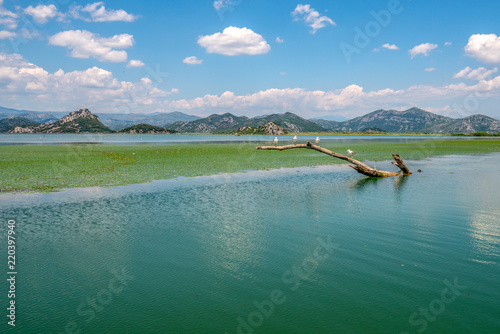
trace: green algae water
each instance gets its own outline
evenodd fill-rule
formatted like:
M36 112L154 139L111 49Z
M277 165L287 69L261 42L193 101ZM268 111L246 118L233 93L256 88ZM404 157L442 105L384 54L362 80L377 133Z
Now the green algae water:
M317 168L297 168L170 180L113 188L78 188L57 193L0 195L1 237L6 241L8 220L16 221L16 327L8 326L6 316L8 283L2 279L2 333L424 333L500 333L500 177L500 153L472 156L448 156L407 162L412 171L423 170L410 176L381 179L364 178L345 166L328 166ZM7 265L7 244L1 241L2 261ZM376 162L378 168L390 170L390 162Z

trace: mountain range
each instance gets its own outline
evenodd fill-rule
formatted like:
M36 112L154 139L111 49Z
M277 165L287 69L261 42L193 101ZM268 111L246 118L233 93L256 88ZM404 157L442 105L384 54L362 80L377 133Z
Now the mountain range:
M145 126L154 126L182 133L235 133L242 129L256 129L271 123L277 125L284 131L291 133L316 132L352 132L433 133L440 134L485 132L489 133L500 133L500 121L491 117L479 114L457 119L435 114L415 107L404 111L390 110L378 110L356 118L340 122L322 119L305 119L293 113L274 114L250 118L245 116L236 116L230 113L216 114L203 118L178 112L147 114L93 114L86 109L79 110L79 117L75 117L74 112L58 120L54 115L59 113L35 112L31 111L0 108L0 132L28 132L102 132L109 133L135 126L140 125L137 129L131 128L132 131L161 131L153 128L146 130ZM28 122L36 122L38 126ZM107 127L111 123L113 128ZM9 114L9 117L1 117ZM82 118L76 122L76 118Z
M152 114L132 113L125 114L95 113L94 115L98 116L103 124L115 131L119 131L125 128L141 124L148 124L161 127L180 121L186 122L195 120L200 118L198 116L185 114L185 113L174 111L175 112L163 113L157 112ZM70 112L40 112L24 110L19 110L8 108L0 107L0 120L10 118L22 117L38 123L53 123L66 115Z
M438 115L415 107L405 111L389 110L377 110L368 114L349 120L340 122L317 119L311 120L327 130L337 132L355 132L364 131L369 128L376 128L388 132L403 133L407 132L422 133L435 133L439 134L454 133L464 133L487 132L493 133L500 132L500 121L485 115L474 115L459 119Z
M244 116L237 116L227 113L221 115L217 114L213 114L205 118L187 122L177 122L169 125L169 128L180 132L197 133L207 133L228 132L235 131L241 128L248 127L256 128L260 126L265 125L271 122L279 125L288 132L317 132L326 131L320 125L289 112L282 114L275 114L251 118Z

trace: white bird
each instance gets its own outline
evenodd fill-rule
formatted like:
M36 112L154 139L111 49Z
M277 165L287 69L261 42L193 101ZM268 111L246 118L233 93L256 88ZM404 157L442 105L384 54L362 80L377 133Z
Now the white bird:
M296 134L293 138L293 141L296 142L297 141L297 137Z
M354 156L355 152L349 149L347 149L347 153L352 156L353 154Z
M273 141L274 144L277 144L278 143L278 139L276 136Z
M318 137L316 137L315 142L315 143L319 143L320 142L320 138Z

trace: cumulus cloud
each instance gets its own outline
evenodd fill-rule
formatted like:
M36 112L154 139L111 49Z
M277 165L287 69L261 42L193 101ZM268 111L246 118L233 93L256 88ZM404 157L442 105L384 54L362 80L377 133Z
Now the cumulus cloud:
M42 107L66 110L83 105L88 105L89 101L99 107L100 112L110 112L125 108L132 109L146 105L159 104L159 99L178 92L177 88L166 91L159 89L151 79L143 78L137 82L120 81L114 77L112 73L98 67L94 67L81 71L65 72L61 70L51 73L25 60L21 55L0 53L0 97L4 101L8 100L17 101L21 99L27 103L32 103Z
M452 77L457 78L465 78L479 81L487 79L490 75L497 72L498 68L496 67L490 70L488 70L484 67L480 67L474 70L468 66L467 67L457 73Z
M32 16L34 20L38 23L43 24L47 22L58 15L58 11L56 7L52 4L50 5L37 5L36 7L30 6L23 10L26 15Z
M384 44L379 48L377 48L373 49L374 52L378 52L382 49L381 48L391 50L399 50L399 46L398 48L395 44L390 45L392 44L387 43L385 44Z
M432 72L438 70L436 68L432 67L430 68L425 68L424 71L428 72Z
M445 42L444 45L447 46L451 46L452 44L452 42Z
M114 49L123 49L131 47L134 43L133 36L128 34L115 35L109 38L105 38L85 30L70 30L58 33L49 38L49 44L53 45L66 47L71 50L71 57L78 58L87 58L92 57L105 62L123 62L127 61L127 52L122 50L119 51Z
M141 61L139 60L130 60L126 67L131 68L142 67L146 65Z
M500 64L500 37L495 34L475 34L470 37L466 46L465 49L466 54L470 57L472 57L482 62L490 64Z
M271 48L262 36L245 27L241 28L231 26L224 29L222 33L219 32L212 35L200 36L197 43L204 48L205 48L208 53L215 53L229 56L248 55L253 55L264 54L270 51Z
M106 9L104 2L98 2L89 4L84 7L80 6L76 6L72 8L71 15L75 18L82 19L89 22L106 22L117 21L132 22L136 20L138 16L131 14L127 13L125 10L119 9L118 10Z
M305 22L312 28L311 33L315 35L316 31L329 25L336 25L336 23L330 18L321 14L313 8L312 9L310 4L302 5L304 4L299 4L291 14L295 20L299 21L301 20Z
M387 43L385 44L383 44L382 47L383 48L390 50L399 50L399 46L398 48L395 44L390 45L392 44Z
M409 50L409 54L410 54L412 59L416 56L420 54L425 55L423 56L428 56L430 52L438 47L438 45L430 43L424 43L419 45L418 45Z
M16 33L9 31L2 30L1 32L0 30L0 40L14 37L16 36Z
M361 86L353 84L342 89L331 91L312 91L300 88L269 89L246 95L237 95L229 90L220 95L207 95L190 100L184 99L164 102L164 110L181 110L202 115L218 112L233 112L238 114L244 109L247 116L287 111L296 112L304 116L313 116L318 114L336 112L346 117L353 117L372 110L376 106L382 108L409 107L435 100L445 100L464 97L473 94L479 94L483 96L500 96L500 76L487 81L482 81L475 85L470 86L463 84L440 86L419 85L400 90L388 88L372 91L365 91Z
M275 41L278 43L282 43L285 41L283 40L278 36L278 38L277 36Z
M189 56L191 57L186 57L183 61L183 63L190 65L195 65L202 64L203 60L201 59L199 59L195 56Z
M92 104L99 107L99 112L133 112L136 108L149 111L161 110L166 111L180 110L200 114L209 114L215 112L232 112L239 115L243 109L248 116L287 111L294 112L306 117L335 112L346 117L354 117L377 108L402 108L415 105L436 104L429 101L447 101L473 95L484 97L500 97L500 76L471 85L467 85L463 83L441 86L418 85L399 90L388 88L366 92L363 87L353 84L341 89L329 91L317 90L313 91L301 88L269 89L246 95L237 95L229 90L219 95L207 95L188 100L184 99L166 99L179 92L177 89L163 90L156 86L157 78L152 74L151 78L143 78L136 82L120 81L109 71L96 67L81 71L66 72L59 70L52 73L27 61L21 55L0 53L0 100L5 101L19 101L47 109L70 110L76 106Z

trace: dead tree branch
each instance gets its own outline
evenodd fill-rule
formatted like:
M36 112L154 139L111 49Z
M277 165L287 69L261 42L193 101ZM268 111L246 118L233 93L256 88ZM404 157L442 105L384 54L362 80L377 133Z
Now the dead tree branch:
M401 173L378 170L367 165L357 160L347 156L334 152L322 147L315 145L308 141L307 144L299 144L280 146L260 146L256 149L263 150L278 150L280 151L290 149L299 148L312 149L321 152L330 156L350 162L349 166L357 171L357 172L367 176L374 177L383 177L396 176ZM391 162L402 170L403 175L408 175L412 174L399 155L393 154L395 162Z

